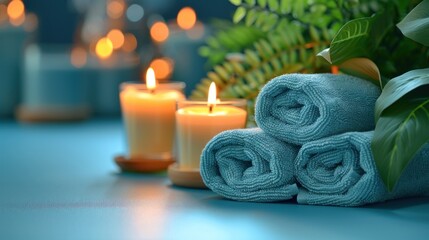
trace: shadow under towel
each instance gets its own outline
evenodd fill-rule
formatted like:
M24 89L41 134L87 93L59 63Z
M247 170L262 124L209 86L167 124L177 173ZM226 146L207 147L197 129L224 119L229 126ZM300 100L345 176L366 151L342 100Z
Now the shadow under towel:
M351 132L322 139L304 144L298 154L295 165L297 181L301 184L299 193L297 199L298 203L307 204L326 205L349 206L357 206L399 198L424 195L429 189L429 145L425 146L410 163L405 170L393 192L389 193L385 187L378 173L372 153L371 148L371 140L374 132Z
M239 201L270 202L290 199L298 193L298 189L295 183L294 174L294 161L299 148L271 137L258 128L225 131L216 136L208 143L203 151L201 158L201 174L205 183L209 188L223 197Z
M257 98L255 108L255 119L259 127L269 134L287 142L299 145L328 136L351 131L369 131L374 129L374 108L376 100L380 94L380 88L369 81L343 74L338 75L328 74L287 74L275 78L264 86Z

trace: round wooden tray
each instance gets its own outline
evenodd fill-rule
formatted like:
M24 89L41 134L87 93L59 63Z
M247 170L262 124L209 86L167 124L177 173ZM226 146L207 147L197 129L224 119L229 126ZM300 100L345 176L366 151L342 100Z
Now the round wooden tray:
M122 171L136 172L147 173L157 172L167 170L168 166L174 163L175 162L173 158L167 159L144 159L146 158L131 159L124 156L116 156L114 159L115 163L119 166Z
M179 186L191 188L207 188L203 181L200 173L199 170L182 170L180 169L178 164L176 163L171 165L170 165L168 169L168 175L173 184Z

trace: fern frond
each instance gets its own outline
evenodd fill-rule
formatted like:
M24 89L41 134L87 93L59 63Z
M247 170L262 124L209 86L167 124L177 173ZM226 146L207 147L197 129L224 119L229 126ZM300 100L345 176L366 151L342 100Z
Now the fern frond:
M298 1L290 0L267 0L265 1L231 1L237 8L234 14L233 21L236 23L243 21L248 26L254 26L266 31L270 31L274 29L284 29L283 21L286 20L290 22L292 21L296 21L308 26L325 27L334 21L343 21L343 16L337 5L336 0L316 0L310 1L302 0Z
M224 29L220 30L213 36L207 38L206 42L207 44L201 47L199 50L200 55L208 59L208 63L212 66L218 63L223 61L228 53L235 52L240 52L244 49L252 45L256 41L261 38L265 35L261 30L254 27L250 27L242 25L232 25Z

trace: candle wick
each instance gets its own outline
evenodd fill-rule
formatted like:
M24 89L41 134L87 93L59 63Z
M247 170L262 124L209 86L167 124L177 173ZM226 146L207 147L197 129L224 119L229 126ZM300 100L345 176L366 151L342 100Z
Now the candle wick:
M213 104L210 104L209 107L209 113L212 113L213 111Z
M155 92L155 89L151 89L148 91L152 94L156 93Z

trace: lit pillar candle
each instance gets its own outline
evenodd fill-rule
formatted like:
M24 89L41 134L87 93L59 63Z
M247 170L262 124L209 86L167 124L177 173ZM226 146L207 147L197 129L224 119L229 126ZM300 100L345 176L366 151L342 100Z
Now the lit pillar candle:
M245 128L246 118L246 111L242 109L246 107L246 100L237 100L221 102L216 100L216 88L213 82L210 87L208 101L204 102L189 101L179 102L178 106L179 108L176 113L176 117L178 145L178 154L179 168L182 170L199 170L200 161L200 157L203 149L210 139L219 133L226 130L241 128Z
M173 157L173 151L175 136L175 116L176 104L178 100L184 100L183 90L186 84L182 83L169 83L157 85L153 69L150 68L147 72L146 81L146 86L143 84L138 84L126 83L122 84L122 90L120 94L121 106L127 134L130 159L169 159Z

